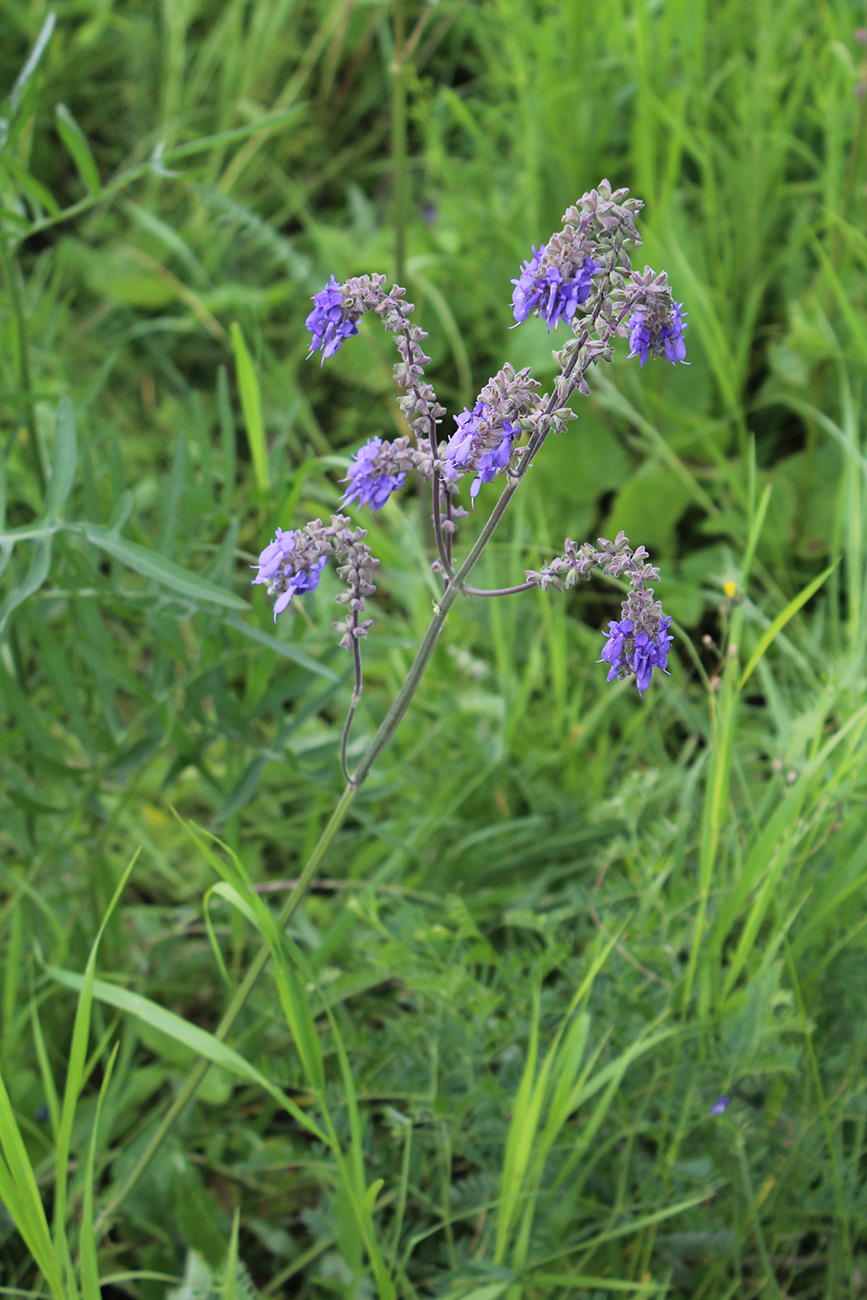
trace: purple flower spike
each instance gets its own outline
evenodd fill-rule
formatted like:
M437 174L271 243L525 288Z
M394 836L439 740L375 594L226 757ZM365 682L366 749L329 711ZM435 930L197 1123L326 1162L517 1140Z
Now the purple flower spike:
M376 512L387 503L391 494L402 487L406 478L406 472L392 473L386 472L384 463L391 449L390 444L384 443L382 437L373 437L355 454L346 479L341 481L350 483L341 500L342 507L356 500L360 505L368 505Z
M720 1096L710 1109L710 1114L716 1116L724 1114L730 1104L731 1100L728 1096Z
M533 247L533 255L523 266L519 278L512 280L514 287L512 302L516 324L522 323L532 311L546 320L549 330L556 328L561 319L571 320L580 304L586 301L591 292L593 275L601 268L591 257L586 256L574 275L564 276L562 269L555 265L541 266L547 249Z
M321 348L323 353L321 363L336 353L345 339L358 333L357 323L346 311L342 287L331 274L329 283L319 292L313 296L314 308L305 321L306 327L313 336L308 357Z

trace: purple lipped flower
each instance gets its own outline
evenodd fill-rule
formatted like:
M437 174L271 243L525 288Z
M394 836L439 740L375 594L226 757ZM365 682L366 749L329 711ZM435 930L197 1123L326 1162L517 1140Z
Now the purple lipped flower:
M662 616L653 635L643 631L635 633L633 621L627 618L619 622L611 621L609 625L608 637L599 662L607 661L611 666L606 680L623 679L631 673L635 675L637 688L641 696L650 684L653 668L658 668L668 675L667 663L671 640L668 630L672 621L670 616Z
M628 322L629 329L630 357L639 356L642 369L650 356L664 356L673 363L690 364L685 361L686 351L683 335L687 327L684 323L683 303L673 304L667 319L655 322L644 310L633 313Z
M357 323L347 310L342 288L332 273L329 283L320 291L313 296L314 308L305 321L306 327L313 336L308 357L321 348L323 353L321 363L336 353L345 339L358 333Z
M475 442L481 433L480 422L485 413L485 404L478 400L471 411L467 408L459 415L454 417L457 428L447 442L444 456L446 477L454 478L460 467L467 463L472 453Z
M513 313L517 325L522 323L536 306L541 296L541 287L537 286L537 278L545 245L538 247L531 245L533 255L522 266L519 277L511 281L515 287L512 297Z
M274 540L260 553L258 565L250 566L259 570L252 580L253 584L266 584L269 595L275 597L274 618L285 609L296 594L314 591L319 585L321 573L327 562L327 555L321 554L304 531L283 530L277 527Z
M731 1100L728 1096L720 1096L710 1109L710 1114L716 1116L724 1114L730 1104Z
M274 622L279 613L287 607L294 595L314 591L319 585L321 573L327 562L327 556L321 556L306 570L301 570L288 578L288 583L285 590L276 598L274 605Z
M392 445L384 442L380 436L371 438L354 456L348 470L347 478L342 480L350 485L345 491L341 500L342 507L356 500L361 505L368 504L375 512L385 505L391 494L402 487L406 478L406 472L388 472L393 466Z
M611 681L617 678L622 663L624 647L627 638L632 634L634 625L630 619L625 619L618 622L613 620L609 622L608 639L603 649L601 657L597 662L607 661L611 666L606 681Z
M577 269L572 266L544 265L546 246L534 247L532 257L523 265L519 277L512 280L514 286L512 302L516 325L522 323L532 311L546 320L549 330L556 328L561 319L571 320L580 304L586 301L591 292L593 275L601 268L590 256L585 256ZM572 274L563 274L566 269Z
M257 576L252 580L253 584L265 583L272 580L278 572L284 560L289 556L295 545L295 534L293 530L285 531L278 527L276 531L275 538L260 554L257 567L258 571Z
M478 474L471 487L470 494L473 505L483 483L491 482L499 469L504 469L508 464L512 449L512 440L515 436L520 434L520 429L514 427L505 420L502 427L502 437L498 446L483 453L478 462Z

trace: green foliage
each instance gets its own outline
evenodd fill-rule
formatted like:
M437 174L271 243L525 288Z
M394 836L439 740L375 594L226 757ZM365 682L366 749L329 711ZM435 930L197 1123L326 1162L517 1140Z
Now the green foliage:
M846 1298L864 1291L867 1235L865 704L867 608L865 127L867 70L857 5L615 0L611 5L309 0L96 0L43 7L8 0L0 23L0 1287L65 1296L430 1296L464 1300L572 1295ZM551 340L537 321L509 334L510 277L571 201L605 174L643 197L647 262L666 268L689 313L689 371L615 359L565 436L546 448L479 570L480 586L517 582L563 543L623 527L663 568L659 594L679 624L673 673L640 704L629 686L604 687L598 629L617 611L617 594L599 589L457 605L412 710L330 848L318 884L285 931L276 916L338 799L338 740L352 674L330 631L336 580L326 571L315 599L273 625L248 568L272 531L334 509L348 453L370 434L404 432L391 392L389 344L371 322L325 369L306 359L309 298L329 276L393 269L397 226L437 389L456 412L506 358L551 380ZM383 565L352 749L371 738L405 673L436 596L424 502L406 490L366 527ZM408 164L393 203L388 105L397 75L408 94ZM220 1022L265 941L270 961L227 1040ZM151 1160L148 1145L202 1059L211 1068Z

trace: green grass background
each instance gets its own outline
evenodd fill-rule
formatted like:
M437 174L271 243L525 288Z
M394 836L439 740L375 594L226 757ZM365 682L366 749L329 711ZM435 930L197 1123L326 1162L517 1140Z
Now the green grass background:
M867 590L863 380L867 363L863 4L838 0L612 0L607 4L300 0L7 0L0 10L0 426L4 450L0 499L0 1294L103 1296L501 1297L844 1298L867 1294L867 969L865 773ZM388 340L371 321L324 369L306 359L309 300L329 276L394 270L399 242L439 395L456 413L506 359L552 382L551 341L537 321L510 334L510 278L568 205L605 175L645 199L638 263L666 269L689 314L688 370L625 360L595 375L570 432L546 448L478 573L485 585L508 585L576 539L624 531L663 568L658 593L679 627L671 669L640 702L631 686L606 687L597 653L619 594L602 588L456 606L419 696L336 841L274 967L260 982L224 1053L211 1033L269 926L253 902L282 900L340 795L337 749L351 671L331 632L335 577L276 628L248 567L273 531L334 510L348 453L369 436L401 433ZM354 747L372 735L405 673L436 596L425 502L407 490L368 524L382 573ZM145 1171L130 1177L158 1122L203 1050L220 1060Z

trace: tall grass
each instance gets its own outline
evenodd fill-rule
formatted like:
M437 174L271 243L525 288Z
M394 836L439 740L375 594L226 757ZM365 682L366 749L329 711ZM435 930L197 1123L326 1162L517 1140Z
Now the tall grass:
M865 1287L865 779L865 251L863 10L859 5L654 3L441 5L395 12L382 0L57 4L54 28L43 8L9 0L0 14L0 222L0 418L2 425L0 856L0 1286L39 1295L446 1295L455 1300L526 1296L853 1297ZM545 448L530 491L484 561L491 586L516 581L573 537L625 529L664 569L660 595L680 626L674 675L643 701L600 678L598 629L617 603L600 591L457 606L411 714L333 843L319 883L283 936L272 918L334 808L348 669L330 634L331 581L282 629L247 588L248 566L273 528L333 508L347 452L371 433L400 431L387 351L371 329L327 372L306 361L305 304L327 277L395 267L394 220L403 223L408 291L429 334L436 383L458 411L503 360L552 367L544 328L507 332L510 276L574 198L604 175L643 196L647 261L667 267L689 314L689 371L643 373L618 360L568 436ZM370 739L404 673L436 597L423 504L408 496L370 526L384 581L354 745ZM264 935L274 959L227 1042L217 1028ZM406 93L407 163L394 210L389 102ZM213 1065L153 1157L145 1160L159 1123L202 1058Z

